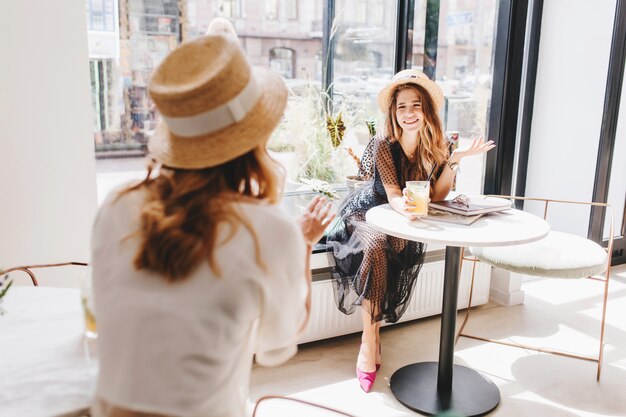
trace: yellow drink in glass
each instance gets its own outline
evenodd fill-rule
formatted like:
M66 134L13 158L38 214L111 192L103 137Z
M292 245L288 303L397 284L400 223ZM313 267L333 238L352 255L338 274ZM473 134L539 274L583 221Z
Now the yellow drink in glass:
M428 181L407 181L406 183L407 193L412 202L410 202L411 206L410 211L415 214L419 216L426 216L428 213L428 208L430 185Z
M97 329L95 316L89 304L90 304L87 296L82 296L82 305L84 314L85 326L85 336L90 339L94 339L97 338Z
M96 318L94 312L94 305L92 284L91 275L91 268L88 268L87 270L81 278L81 303L83 311L85 327L85 337L88 339L96 339L98 335L97 331Z

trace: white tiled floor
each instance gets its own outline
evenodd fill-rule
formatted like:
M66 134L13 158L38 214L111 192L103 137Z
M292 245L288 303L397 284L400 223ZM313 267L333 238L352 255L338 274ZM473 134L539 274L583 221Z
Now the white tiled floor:
M479 371L496 383L501 393L501 404L489 415L498 416L626 416L626 281L626 264L614 269L610 288L605 343L605 354L601 382L596 382L596 367L594 363L461 338L456 348L455 363L467 365ZM255 367L252 376L251 397L254 401L261 396L271 394L285 395L327 405L361 417L376 416L394 417L418 415L398 403L388 387L390 377L396 369L414 362L438 360L439 318L428 318L382 329L383 364L373 390L368 394L361 391L353 373L359 341L358 334L322 341L301 346L298 355L283 366L276 368ZM490 304L474 310L467 330L488 337L559 348L576 353L593 354L598 347L601 283L585 280L569 282L546 279L537 279L523 283L526 299L524 305L509 307ZM306 407L289 405L279 400L271 400L260 407L258 416L337 416L318 411L306 413Z

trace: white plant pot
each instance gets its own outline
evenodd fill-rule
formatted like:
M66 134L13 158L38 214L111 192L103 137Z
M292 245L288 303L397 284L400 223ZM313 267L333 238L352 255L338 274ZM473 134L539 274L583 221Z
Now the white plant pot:
M368 181L357 179L357 176L351 175L353 176L347 176L345 182L349 193L361 187L367 183Z

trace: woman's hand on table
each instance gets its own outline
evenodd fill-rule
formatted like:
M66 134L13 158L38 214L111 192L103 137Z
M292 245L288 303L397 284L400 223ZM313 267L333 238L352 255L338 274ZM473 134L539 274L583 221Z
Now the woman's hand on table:
M416 204L410 197L406 188L402 189L402 197L395 198L392 204L391 204L394 209L406 217L410 220L417 220L420 216L416 215L414 212Z
M318 195L314 197L308 206L305 212L298 221L304 237L305 241L308 246L313 246L319 241L324 234L325 229L332 221L335 217L336 213L330 213L332 206L331 202L327 201L326 198Z

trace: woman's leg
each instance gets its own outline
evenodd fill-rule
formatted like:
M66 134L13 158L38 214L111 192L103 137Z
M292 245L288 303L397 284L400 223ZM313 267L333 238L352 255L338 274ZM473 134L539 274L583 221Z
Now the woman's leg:
M361 371L368 372L373 372L377 370L376 365L380 363L378 360L379 356L379 335L380 321L374 321L374 318L379 318L381 313L381 305L384 299L386 289L387 271L386 253L382 245L382 239L373 239L369 242L371 246L365 249L361 275L363 278L369 276L370 283L369 284L368 299L364 299L361 306L362 314L363 331L359 356L357 362L357 366Z
M372 323L371 308L371 303L367 300L363 300L361 309L362 313L363 330L360 348L357 360L357 368L364 372L372 372L376 371L375 362L377 346L376 331L377 323Z
M382 363L381 344L380 332L381 322L381 321L377 321L375 325L376 326L375 330L377 347L376 352L376 358L375 362L378 369Z
M363 329L361 343L357 360L357 375L364 391L368 392L375 377L374 373L377 369L378 334L384 301L386 296L387 280L387 236L370 228L364 223L360 223L354 232L363 244L363 257L358 276L359 281L356 286L363 298L361 305ZM359 375L359 371L373 374L364 378L363 375Z

